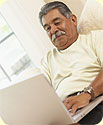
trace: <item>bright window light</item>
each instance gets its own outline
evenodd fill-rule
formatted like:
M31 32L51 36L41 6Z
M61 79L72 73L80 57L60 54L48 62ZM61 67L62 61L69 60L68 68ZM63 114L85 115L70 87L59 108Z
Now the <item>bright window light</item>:
M28 55L24 48L21 44L20 41L10 27L6 21L0 13L0 84L5 82L11 82L13 80L21 73L26 69L32 67L34 65Z

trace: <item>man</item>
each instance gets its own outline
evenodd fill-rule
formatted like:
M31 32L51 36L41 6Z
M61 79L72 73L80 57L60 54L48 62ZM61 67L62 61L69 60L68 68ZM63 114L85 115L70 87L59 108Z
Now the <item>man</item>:
M40 21L42 25L46 31L51 41L56 48L54 48L50 51L47 54L41 62L43 71L47 77L51 84L55 89L57 93L60 97L64 104L67 108L68 109L72 108L72 115L74 115L77 110L77 109L82 108L88 105L90 101L95 99L99 95L103 94L103 58L102 50L103 46L103 31L93 31L86 35L82 35L78 34L77 27L77 19L76 17L70 10L66 5L61 2L55 1L57 2L52 2L45 5L41 8L41 12L39 14ZM80 121L80 124L88 124L92 125L96 124L101 121L102 115L102 106L100 105L96 107L96 108Z

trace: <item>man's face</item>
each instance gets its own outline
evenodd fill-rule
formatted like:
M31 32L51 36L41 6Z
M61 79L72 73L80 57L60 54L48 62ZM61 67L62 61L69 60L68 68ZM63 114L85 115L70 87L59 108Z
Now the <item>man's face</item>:
M54 9L50 11L45 15L43 16L42 21L44 29L46 30L48 35L52 42L54 46L58 48L60 50L66 49L68 47L76 40L78 36L77 29L77 23L76 18L73 14L70 18L67 18L60 13L58 9Z

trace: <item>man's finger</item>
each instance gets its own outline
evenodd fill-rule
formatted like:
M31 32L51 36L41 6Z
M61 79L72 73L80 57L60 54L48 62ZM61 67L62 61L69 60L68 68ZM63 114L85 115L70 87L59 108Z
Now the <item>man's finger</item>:
M74 99L73 95L72 97L69 97L64 100L67 102L67 103L72 101Z
M72 107L72 114L73 116L79 107L77 103L75 103Z
M72 108L73 102L67 103L68 102L64 102L64 104L68 110Z

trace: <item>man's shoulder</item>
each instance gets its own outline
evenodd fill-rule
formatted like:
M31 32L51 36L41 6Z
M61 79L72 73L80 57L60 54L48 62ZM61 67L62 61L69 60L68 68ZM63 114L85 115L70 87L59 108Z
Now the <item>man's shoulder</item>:
M91 32L91 38L94 39L92 40L97 42L98 41L102 41L103 39L103 30L94 30L92 31Z
M103 30L92 30L91 33L93 35L101 35L102 34L103 36Z
M85 34L79 34L82 36L94 35L98 34L96 35L101 34L103 34L103 30L91 30L91 31Z
M96 34L103 33L103 30L92 30L91 32L92 34Z
M93 45L93 47L96 47L102 44L100 43L103 43L103 30L94 30L90 32L89 35L89 43ZM90 43L90 41L91 41L91 42Z
M103 36L103 30L93 30L88 33L86 34L80 34L81 37L86 38L94 39L97 38L101 38L102 40Z

